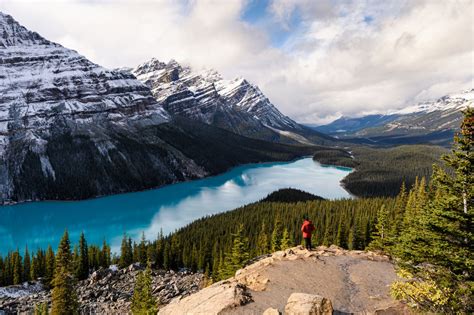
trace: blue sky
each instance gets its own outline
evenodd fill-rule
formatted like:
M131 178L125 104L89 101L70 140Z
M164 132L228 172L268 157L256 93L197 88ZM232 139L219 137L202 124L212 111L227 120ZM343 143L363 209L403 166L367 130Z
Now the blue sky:
M440 1L433 0L166 0L0 0L0 10L11 15L23 25L51 40L77 51L94 62L109 68L122 67L133 67L153 57L163 61L174 59L195 69L214 68L226 78L243 77L259 86L272 103L285 114L300 122L311 123L324 123L344 115L355 116L371 113L383 113L473 87L474 33L472 26L474 7L473 0Z
M246 5L241 16L242 20L262 29L267 33L271 43L274 47L283 47L286 41L297 31L299 27L302 27L302 20L298 9L293 10L290 19L285 27L273 19L273 15L269 7L272 1L268 0L250 0Z

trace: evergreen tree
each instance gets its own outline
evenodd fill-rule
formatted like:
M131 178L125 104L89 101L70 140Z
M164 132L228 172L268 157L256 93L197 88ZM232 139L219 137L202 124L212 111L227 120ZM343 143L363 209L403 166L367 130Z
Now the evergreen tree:
M145 235L143 231L140 242L140 243L138 246L138 262L139 262L143 265L145 265L147 262L147 245Z
M88 247L87 242L84 235L83 231L80 235L79 241L78 256L78 261L76 267L75 274L78 280L83 280L87 278L89 274L89 262Z
M103 242L101 252L100 266L104 268L108 268L110 266L111 262L111 252L110 248L107 244L106 240L104 238Z
M287 228L285 227L284 231L282 236L280 249L283 250L287 249L291 247L292 247L292 243L290 239L289 233Z
M265 222L262 222L261 228L258 236L257 245L257 255L262 255L267 254L269 250L268 241L268 237L267 232L265 226Z
M147 264L146 270L138 273L135 284L133 296L132 297L131 310L133 314L146 315L157 314L157 304L152 294L152 281L150 264Z
M66 230L60 242L56 256L56 263L53 284L54 285L52 293L52 309L51 313L54 315L59 314L78 314L78 304L76 294L73 286L74 282L72 266L72 257L70 249L70 243L68 233Z
M46 302L45 302L35 305L34 315L48 315L49 313L48 307L48 303Z
M23 281L30 281L31 279L31 257L28 250L28 246L25 247L25 252L23 260Z
M122 240L121 247L121 251L119 261L119 267L121 268L125 268L132 264L133 260L133 255L131 243L131 239L124 233Z
M20 284L22 280L23 271L22 273L22 266L21 257L19 253L19 252L18 248L13 254L12 256L13 276L13 285Z
M241 268L247 262L249 258L248 245L248 240L243 234L244 229L243 224L240 224L235 234L233 234L233 244L230 252L226 254L224 264L224 269L222 274L223 278L228 278L233 276L237 270Z
M45 263L46 263L45 267L45 271L44 282L46 286L51 286L53 285L53 281L55 269L55 264L56 264L55 260L55 256L51 246L49 245L47 250L46 252Z
M158 268L163 267L163 260L164 242L164 238L163 231L160 227L160 232L158 235L156 243L156 267Z
M170 257L170 253L171 249L170 248L170 244L169 242L165 242L163 257L163 266L165 269L169 269L171 266Z
M281 229L281 223L279 219L277 218L275 221L274 226L273 233L272 231L271 246L271 251L274 252L280 250L281 244L281 238L282 234Z
M474 154L473 150L474 124L474 110L469 108L465 112L460 134L455 137L455 144L451 155L445 156L446 166L451 168L452 172L448 173L439 167L435 166L432 181L430 188L435 191L428 195L432 198L428 201L422 191L418 188L418 194L426 200L424 205L419 204L419 212L412 217L413 225L402 232L397 252L402 261L401 266L404 273L411 280L402 282L397 282L392 286L392 291L397 298L405 299L428 311L444 313L474 313L473 291L474 287L473 273L474 263L474 253L472 246L474 239L472 226L474 217L473 199L474 195Z
M389 230L389 213L384 204L380 209L377 214L377 222L375 226L375 230L372 237L372 241L369 246L372 249L386 250L387 248L389 236L388 234Z

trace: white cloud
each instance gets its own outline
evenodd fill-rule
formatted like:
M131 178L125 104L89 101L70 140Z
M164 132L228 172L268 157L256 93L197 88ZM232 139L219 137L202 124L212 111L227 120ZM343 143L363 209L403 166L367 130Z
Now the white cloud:
M339 113L349 115L393 109L415 100L437 97L445 93L472 87L474 49L473 18L473 3L469 0L381 1L295 0L273 0L268 11L274 21L291 32L291 36L283 47L273 47L266 29L257 24L251 25L241 20L241 14L248 0L211 1L136 0L108 1L90 0L38 1L0 0L0 10L10 14L22 24L50 39L78 51L95 62L108 67L134 66L152 57L164 60L174 59L198 67L213 67L229 76L244 76L258 84L281 111L302 122L318 122L332 118ZM296 13L300 22L297 29L293 29L290 20ZM370 16L370 24L363 20Z

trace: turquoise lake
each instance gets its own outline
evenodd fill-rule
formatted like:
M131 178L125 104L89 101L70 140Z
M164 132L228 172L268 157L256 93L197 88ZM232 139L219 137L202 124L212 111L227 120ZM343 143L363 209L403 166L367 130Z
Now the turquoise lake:
M340 186L340 181L353 170L347 168L323 166L309 158L305 158L296 161L255 164L240 166L220 175L203 179L175 184L152 190L110 196L81 201L56 201L34 202L0 207L0 253L4 254L19 247L22 253L26 244L30 250L35 250L38 246L44 248L49 244L56 248L60 238L67 227L73 244L77 242L79 234L83 231L89 244L101 244L104 238L111 244L113 252L118 250L124 232L137 240L143 231L148 239L155 239L161 228L165 234L183 226L198 218L232 209L262 199L271 192L281 188L297 188L329 199L349 198L350 194Z

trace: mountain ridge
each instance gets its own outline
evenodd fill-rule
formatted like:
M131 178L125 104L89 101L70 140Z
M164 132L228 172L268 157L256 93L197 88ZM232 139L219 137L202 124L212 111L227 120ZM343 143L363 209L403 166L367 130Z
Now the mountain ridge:
M462 110L473 105L474 97L474 89L469 90L465 90L460 93L452 93L431 101L427 101L395 111L392 111L386 114L368 115L356 118L352 118L342 117L327 125L315 127L313 128L317 130L342 139L349 140L356 138L366 139L374 144L397 144L430 143L444 145L450 145L454 133L459 127L462 117Z
M103 195L147 189L181 181L204 177L243 163L295 158L300 154L310 154L307 148L283 146L275 144L268 144L229 133L224 130L184 119L172 118L160 103L156 101L149 88L125 70L108 70L88 60L76 52L48 40L22 26L11 16L1 13L0 21L0 203L6 203L30 200L84 199ZM223 146L224 137L233 141ZM219 156L222 160L210 163Z
M190 67L181 65L173 59L166 63L153 58L130 71L139 80L150 88L157 101L173 116L180 116L210 124L244 136L275 142L285 142L309 144L313 143L322 144L327 138L297 123L287 116L283 115L269 100L258 87L241 77L226 81L217 71L211 69L195 70Z

